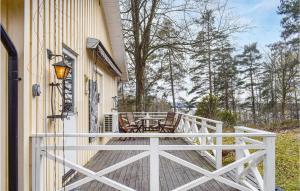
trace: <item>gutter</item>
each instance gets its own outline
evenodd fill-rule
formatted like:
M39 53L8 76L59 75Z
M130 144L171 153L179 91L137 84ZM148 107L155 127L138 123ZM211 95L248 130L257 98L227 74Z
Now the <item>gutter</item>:
M18 55L15 47L13 43L6 32L0 23L1 29L1 41L5 48L8 54L8 170L8 175L9 191L18 191L18 80L19 82L18 73Z
M86 44L87 49L89 49L95 52L98 58L102 60L111 70L113 72L118 76L121 77L122 73L121 69L119 67L115 62L109 53L105 48L101 41L95 38L88 37L87 40Z

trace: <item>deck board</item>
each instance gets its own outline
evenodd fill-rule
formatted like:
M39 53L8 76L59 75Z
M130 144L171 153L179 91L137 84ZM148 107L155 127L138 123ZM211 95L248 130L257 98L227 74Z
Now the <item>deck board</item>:
M133 163L108 174L106 177L140 191L149 191L149 177L150 173L149 164L149 156ZM203 176L197 172L160 156L160 190L163 191L171 190ZM100 151L95 155L91 159L85 166L87 168L96 172L135 155L143 151ZM169 153L181 158L210 171L214 171L214 167L205 158L195 151L168 151ZM234 191L237 190L214 180L211 180L203 184L192 189L194 191ZM92 181L73 190L80 191L115 191L116 189L96 181ZM145 138L140 138L121 140L117 138L109 140L108 144L126 144L130 145L149 144L149 139ZM170 144L174 145L179 144L187 144L182 138L172 139L164 139L166 138L160 140L160 144ZM78 172L68 183L69 184L86 177ZM234 180L233 173L230 172L222 176L231 180Z

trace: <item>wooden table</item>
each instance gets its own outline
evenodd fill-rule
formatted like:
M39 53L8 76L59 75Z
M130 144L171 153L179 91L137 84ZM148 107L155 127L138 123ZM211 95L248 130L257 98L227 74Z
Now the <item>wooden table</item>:
M138 128L138 132L141 132L141 130L144 131L147 129L145 128L149 128L150 131L151 127L148 125L150 124L146 124L145 126L145 122L152 120L156 120L158 121L166 119L164 118L155 118L148 116L144 116L146 117L140 118L140 119L142 123L140 127Z

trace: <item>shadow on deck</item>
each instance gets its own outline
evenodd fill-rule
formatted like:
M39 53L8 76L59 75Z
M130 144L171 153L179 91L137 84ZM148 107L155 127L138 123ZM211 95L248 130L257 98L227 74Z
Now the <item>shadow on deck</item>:
M149 176L150 172L149 167L149 156L106 175L109 178L139 191L149 191ZM191 181L192 181L204 175L197 172L169 160L161 156L160 157L160 190L163 191L172 190ZM142 151L99 151L86 165L87 168L95 172L110 166L116 163L124 160L141 152ZM168 153L170 153L185 160L210 171L215 171L214 167L202 156L197 151L173 151ZM230 191L237 190L215 180L211 180L191 190L204 191ZM114 191L115 189L97 181L91 181L74 190L89 191ZM108 144L125 144L130 145L149 144L149 139L145 138L137 138L123 141L117 138L115 138L110 140ZM187 144L182 138L172 139L161 138L159 143L167 145L170 144L174 145L178 144ZM78 172L68 183L69 184L86 177ZM228 172L223 177L231 180L235 180L232 172Z

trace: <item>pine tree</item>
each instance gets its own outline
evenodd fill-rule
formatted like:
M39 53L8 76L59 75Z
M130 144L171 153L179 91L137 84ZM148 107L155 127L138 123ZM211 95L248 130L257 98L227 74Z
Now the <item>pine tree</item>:
M217 44L222 38L222 36L215 26L215 18L213 14L213 10L206 9L203 13L199 21L199 23L202 27L201 31L198 34L196 40L199 43L193 46L195 53L190 57L196 61L196 65L190 68L192 75L191 81L193 82L193 86L190 92L195 94L195 98L199 99L202 95L209 94L211 99L215 91L214 89L215 85L214 86L215 76L215 67L214 62L216 61L215 58L216 53L219 51ZM211 102L209 102L209 108L212 108Z
M281 22L282 28L283 26L282 36L284 40L290 39L289 43L294 45L299 46L300 40L300 0L280 0L281 4L278 8L278 14L283 15Z
M243 76L243 77L244 88L248 89L249 87L250 91L250 97L248 97L245 104L248 105L248 103L251 107L253 123L256 124L257 120L256 119L256 112L257 108L256 99L256 93L255 91L257 87L257 78L256 80L257 75L260 70L261 63L259 61L262 57L258 49L257 48L257 43L252 43L252 44L244 46L244 50L243 53L237 56L237 60L239 64L240 72Z
M232 56L233 48L231 44L230 44L228 40L224 40L219 42L220 50L216 55L216 80L215 84L216 90L215 89L216 94L219 98L219 102L224 109L226 110L230 110L230 109L234 110L235 105L234 100L234 93L236 81L237 69L235 65L236 64ZM229 103L231 102L232 104Z

